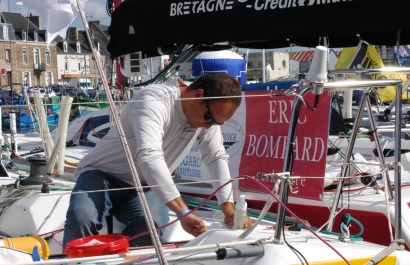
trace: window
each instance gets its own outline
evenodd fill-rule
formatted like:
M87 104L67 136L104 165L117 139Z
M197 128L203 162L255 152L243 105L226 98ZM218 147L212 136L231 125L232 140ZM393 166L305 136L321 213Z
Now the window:
M46 86L48 86L52 84L52 72L47 72L46 75L46 81L45 79L46 83Z
M5 57L6 63L10 63L11 62L10 57L10 49L6 49L5 52Z
M5 40L9 40L8 28L6 24L5 26L1 27L3 28L3 39Z
M77 42L76 45L77 53L81 53L81 46L79 42Z
M23 56L23 64L27 64L28 59L27 50L26 48L23 48L23 52L22 50Z
M48 50L47 49L45 54L46 58L46 64L49 65L50 65L51 61L50 63L50 51Z
M23 41L27 41L27 33L24 29L22 32L22 39Z
M32 86L31 85L30 74L29 72L24 72L22 73L23 77L23 85L27 86L28 87Z
M38 32L34 32L34 41L37 42L38 42Z
M38 49L34 49L34 64L35 64L39 65L41 61L40 60L40 50Z
M12 82L12 72L11 71L7 71L7 84L11 84Z
M286 60L282 60L282 67L286 68Z
M66 59L65 64L65 71L68 71L68 61Z
M63 50L64 52L68 52L68 45L66 41L64 41L63 44Z

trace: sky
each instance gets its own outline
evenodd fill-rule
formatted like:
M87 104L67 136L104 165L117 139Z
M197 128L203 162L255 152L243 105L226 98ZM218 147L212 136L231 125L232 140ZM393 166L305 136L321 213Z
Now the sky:
M87 0L84 8L84 12L86 17L88 21L95 20L99 20L101 24L109 26L111 20L110 16L106 13L106 4L107 0ZM27 16L31 13L36 15L38 14L35 9L30 9L24 6L18 5L16 4L16 0L0 0L0 7L2 12L10 12L21 13L25 16ZM72 25L81 29L84 28L80 17L77 12L77 16L75 20ZM43 29L45 29L43 25Z

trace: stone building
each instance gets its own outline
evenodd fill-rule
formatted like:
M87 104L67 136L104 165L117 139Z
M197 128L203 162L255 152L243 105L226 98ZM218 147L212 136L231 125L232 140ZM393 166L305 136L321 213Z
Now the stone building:
M71 79L85 77L91 79L94 86L101 82L99 73L97 69L95 60L84 30L79 30L76 28L69 28L66 40L58 37L47 45L46 35L46 31L40 29L41 21L39 16L34 16L24 17L21 13L1 12L0 17L0 86L4 86L12 83L19 83L28 87L47 86L54 84L65 84ZM104 68L107 79L112 72L111 64L106 58L106 47L108 43L108 26L103 26L97 21L89 21L90 36L93 40L93 44L99 51L101 56L100 58Z
M56 39L58 78L58 83L64 85L72 85L76 83L75 81L81 78L85 78L89 79L94 87L102 81L93 54L86 36L86 32L75 27L72 27L67 30L67 36L65 40L60 39ZM106 59L106 48L108 41L108 35L106 32L106 26L100 25L98 21L89 21L90 37L93 41L93 45L100 52L100 61L104 69L107 79L111 71L110 64Z
M1 74L0 79L0 87L12 83L12 62L16 62L17 54L10 52L16 50L16 43L15 39L14 34L12 34L13 30L11 25L7 23L0 23L0 70Z
M25 17L20 13L2 12L1 15L0 25L2 25L2 32L0 48L0 67L2 75L0 80L2 86L12 83L19 83L29 87L34 86L47 86L53 84L57 77L57 69L56 48L54 42L47 46L46 31L40 29L40 16L33 16Z

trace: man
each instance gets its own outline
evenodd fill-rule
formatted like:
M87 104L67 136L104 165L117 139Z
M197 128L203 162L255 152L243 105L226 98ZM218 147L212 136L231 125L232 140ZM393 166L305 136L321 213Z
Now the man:
M230 179L227 155L224 148L220 125L232 117L241 102L241 87L235 79L225 74L203 75L188 86L180 78L175 78L165 84L150 85L138 91L121 115L121 122L142 184L153 187L143 190L156 226L160 227L168 222L168 208L178 215L182 215L188 209L174 184L171 174L190 151L196 139L202 152L202 162L208 167L211 179L216 180L213 184L215 190ZM63 246L69 241L86 236L96 235L101 228L104 218L111 211L118 221L126 225L122 234L132 237L148 230L144 219L142 207L135 190L129 188L135 186L125 154L119 138L117 129L113 128L79 164L75 173L77 180L73 192L80 192L71 195L69 208L67 212ZM218 202L225 217L224 222L232 228L234 211L231 185L227 185L217 193ZM180 221L184 230L195 236L205 232L207 228L204 223L195 213L183 216ZM149 234L131 240L130 245L148 245L152 243ZM86 191L118 189L114 191L95 192L87 193ZM249 227L253 222L248 218L245 226Z

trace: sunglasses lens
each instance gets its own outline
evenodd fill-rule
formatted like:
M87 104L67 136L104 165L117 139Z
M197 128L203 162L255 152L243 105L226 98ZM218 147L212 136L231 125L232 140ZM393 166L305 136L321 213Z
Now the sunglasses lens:
M204 116L204 118L205 122L211 125L221 125L224 123L219 123L215 121L215 120L210 112L209 105L208 101L206 99L206 112Z

